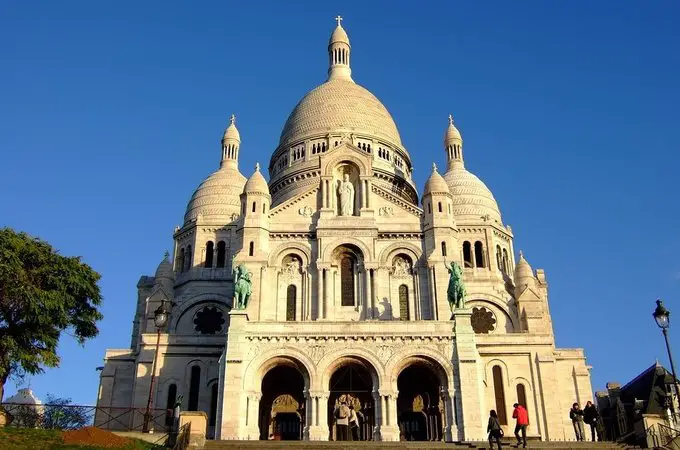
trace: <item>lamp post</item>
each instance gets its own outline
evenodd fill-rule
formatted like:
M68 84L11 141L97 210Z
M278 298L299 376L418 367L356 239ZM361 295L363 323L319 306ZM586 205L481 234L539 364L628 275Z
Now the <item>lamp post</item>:
M165 327L168 319L168 310L165 304L167 300L163 299L160 306L154 311L154 323L157 329L157 338L151 373L151 379L147 404L144 416L143 430L142 431L146 433L150 432L150 424L152 417L151 409L153 401L153 392L155 381L155 375L159 349L161 329Z
M662 330L664 337L672 372L674 384L676 392L676 399L680 394L680 388L679 388L674 364L668 338L668 329L670 325L670 311L665 308L661 300L656 301L657 306L653 314L653 316L657 324ZM672 406L675 410L675 405Z

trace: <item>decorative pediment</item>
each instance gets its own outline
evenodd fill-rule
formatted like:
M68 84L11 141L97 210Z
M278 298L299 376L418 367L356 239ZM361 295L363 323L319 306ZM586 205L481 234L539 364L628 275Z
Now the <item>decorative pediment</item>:
M527 285L526 284L517 299L518 302L525 301L539 301L543 299L534 289Z
M285 213L295 217L303 218L305 219L310 218L317 209L317 194L319 189L318 185L305 192L278 205L270 210L269 215L270 219L285 212Z
M327 176L332 176L333 172L337 165L345 161L352 163L358 167L361 176L372 176L372 166L373 162L371 154L365 151L360 149L349 142L340 142L337 147L331 146L330 150L320 157L321 174Z
M409 203L374 184L372 186L372 192L388 202L388 205L379 204L378 209L380 215L390 217L396 213L395 208L391 206L394 205L416 217L421 218L423 214L423 210L414 205ZM381 208L385 207L384 212L386 213L380 214Z

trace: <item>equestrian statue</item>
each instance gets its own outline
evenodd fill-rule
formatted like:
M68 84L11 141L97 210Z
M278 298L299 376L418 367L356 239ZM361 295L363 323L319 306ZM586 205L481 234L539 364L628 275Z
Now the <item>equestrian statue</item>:
M455 261L450 264L444 263L450 275L447 293L448 302L452 313L456 310L465 308L465 301L466 291L463 279L463 270Z
M252 290L252 282L250 278L250 274L243 263L237 266L234 265L235 261L235 255L232 259L232 271L234 287L233 309L240 310L246 309Z

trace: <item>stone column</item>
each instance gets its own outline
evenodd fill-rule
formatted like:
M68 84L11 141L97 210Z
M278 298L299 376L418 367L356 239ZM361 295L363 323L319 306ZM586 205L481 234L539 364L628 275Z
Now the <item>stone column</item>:
M245 439L250 440L258 440L260 435L259 424L259 408L261 397L261 393L257 392L249 392L247 398L248 403L246 415L246 426L244 436Z
M454 405L452 405L452 398L444 387L440 387L440 393L441 405L443 406L443 410L441 411L442 419L442 440L446 442L452 442L455 435L457 438L457 428L454 421L453 412Z
M308 415L309 417L309 421L308 434L306 435L306 439L314 441L328 440L328 428L325 413L328 397L324 392L315 391L309 393L311 407Z
M231 310L229 314L230 320L229 332L227 338L227 344L221 360L220 372L224 374L220 386L221 402L218 406L221 420L217 427L219 431L218 439L232 439L243 438L242 433L245 423L244 407L246 403L243 398L243 359L248 343L245 338L248 316L245 311L237 310Z
M386 441L399 441L400 434L397 417L397 394L393 391L380 391L380 395L382 399L381 406L382 413L381 440Z
M460 400L461 410L458 416L458 437L454 436L452 440L482 441L486 439L485 417L481 416L484 409L484 394L482 380L482 362L477 349L475 335L471 325L472 309L459 309L454 312L454 331L455 335L452 359L454 370L454 380Z
M370 209L371 207L371 181L369 180L366 181L367 191L367 208Z
M323 318L326 319L328 318L328 305L330 296L329 293L329 287L331 283L330 276L330 271L328 268L324 268L322 273L323 279Z
M420 301L420 289L419 282L418 269L414 266L412 270L413 286L414 287L413 291L413 301L414 307L413 316L414 320L421 320Z
M323 312L324 314L323 307L323 269L319 267L317 270L317 302L316 315L316 319L323 319Z

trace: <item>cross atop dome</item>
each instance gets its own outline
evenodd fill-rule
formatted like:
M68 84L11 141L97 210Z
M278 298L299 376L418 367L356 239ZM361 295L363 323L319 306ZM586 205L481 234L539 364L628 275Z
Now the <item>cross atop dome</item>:
M449 114L448 116L450 126L451 125L453 125L453 118L452 114Z
M235 123L235 114L232 113L230 117L230 125L234 125Z
M328 50L329 54L329 80L340 79L351 81L350 56L350 50L351 48L348 36L341 24L343 19L339 14L335 19L338 24L332 33L329 42Z
M341 27L341 22L343 19L339 14L335 19L337 22L337 26L340 27Z

